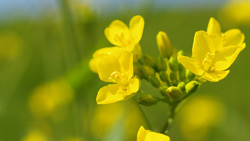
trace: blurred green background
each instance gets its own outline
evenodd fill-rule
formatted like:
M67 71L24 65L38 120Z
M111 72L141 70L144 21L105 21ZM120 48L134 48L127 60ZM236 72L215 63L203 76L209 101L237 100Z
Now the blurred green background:
M178 114L169 134L171 141L220 141L224 140L231 141L248 141L250 137L250 99L249 74L250 70L248 41L250 43L250 0L242 3L238 1L214 0L206 0L202 1L194 0L187 1L181 0L174 1L152 0L123 1L107 0L103 1L59 0L50 1L28 0L0 0L0 136L0 141L90 141L94 140L115 141L136 140L137 131L141 125L147 127L138 107L133 100L107 105L97 105L95 99L98 89L108 84L100 81L97 75L89 70L88 62L95 50L104 47L112 46L104 36L104 30L113 20L118 19L128 24L130 19L135 15L143 15L145 22L144 34L140 43L144 54L158 56L156 41L156 36L159 31L163 31L167 33L174 47L179 50L183 50L190 56L194 34L197 30L206 30L207 25L210 17L215 17L221 24L223 32L233 28L238 28L245 34L247 47L240 54L230 69L230 74L223 80L217 83L206 82L183 106L182 111ZM166 121L168 107L164 102L150 107L140 106L145 113L154 131L159 131ZM158 94L157 90L145 81L142 81L142 91L153 94Z

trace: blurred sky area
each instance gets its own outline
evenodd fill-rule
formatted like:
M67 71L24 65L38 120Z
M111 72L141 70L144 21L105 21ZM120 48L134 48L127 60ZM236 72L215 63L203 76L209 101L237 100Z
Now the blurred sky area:
M153 9L155 10L168 8L175 7L181 7L182 11L184 7L184 10L202 8L206 7L209 8L217 8L221 6L229 0L78 0L84 3L86 3L94 8L95 10L110 14L114 12L115 11L120 10L121 7L128 6L131 8L135 9L140 7L144 5L145 3L149 3L153 4ZM13 15L30 15L36 17L37 14L48 10L51 12L55 9L59 0L0 0L0 16L3 17L7 17L7 18Z

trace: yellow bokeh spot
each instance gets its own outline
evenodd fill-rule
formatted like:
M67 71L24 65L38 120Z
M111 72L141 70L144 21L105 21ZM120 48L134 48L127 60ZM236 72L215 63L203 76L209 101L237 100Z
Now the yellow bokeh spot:
M38 131L30 131L32 132L28 133L28 135L23 138L22 141L48 141L46 136L42 133Z

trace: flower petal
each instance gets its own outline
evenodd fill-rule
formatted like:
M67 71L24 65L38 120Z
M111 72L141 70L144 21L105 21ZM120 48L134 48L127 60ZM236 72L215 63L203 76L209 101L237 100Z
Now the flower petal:
M120 57L119 60L121 71L123 73L127 76L128 79L131 79L133 75L133 54L128 52L124 52L126 51L122 52Z
M207 33L210 35L221 35L221 27L219 23L215 18L211 17L209 21L207 29Z
M117 54L117 53L122 51L122 49L118 47L105 47L107 48L102 48L97 50L97 52L96 50L93 55L94 59L96 57L100 57L98 56L104 55Z
M145 130L143 126L141 126L138 132L137 137L137 141L170 141L170 138L166 135L159 133L148 130Z
M237 45L238 45L242 44L245 38L245 35L238 29L231 29L224 33L224 46Z
M228 70L226 71L221 71L209 72L205 72L202 76L203 78L211 82L218 82L218 81L223 79L227 76L230 71Z
M105 30L105 35L108 40L113 44L121 47L125 45L123 44L126 43L129 39L130 41L130 33L128 28L126 24L119 20L116 20L112 22Z
M224 70L230 67L233 62L234 62L238 55L241 51L242 50L245 48L245 44L240 45L242 46L233 46L225 47L221 49L216 52L214 62L215 62L214 64L215 70Z
M213 53L215 52L215 48L212 40L210 36L204 31L197 31L195 34L193 46L192 50L192 54L195 60L197 60L201 63L204 59L207 53Z
M106 86L105 86L101 88L98 92L98 94L96 98L97 105L98 104L108 104L120 101L124 99L124 95L120 92L119 93L120 89L120 85L118 84L111 84Z
M192 58L184 56L180 56L182 55L178 56L178 58L177 58L180 63L187 69L191 71L193 73L197 75L201 75L205 72L204 71L201 67L197 61Z
M144 20L142 16L138 15L135 16L130 20L129 27L130 32L133 39L135 43L139 43L139 42L141 39L143 33L144 27Z

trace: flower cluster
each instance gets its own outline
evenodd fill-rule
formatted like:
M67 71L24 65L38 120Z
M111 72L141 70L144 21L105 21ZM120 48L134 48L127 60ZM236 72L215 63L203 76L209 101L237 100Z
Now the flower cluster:
M100 89L96 98L97 104L107 104L126 100L138 93L139 97L138 103L139 103L145 106L150 106L155 104L158 102L164 102L169 104L170 109L167 122L166 127L162 132L162 134L147 130L141 127L138 133L138 141L151 140L169 140L169 136L166 136L173 120L177 106L185 99L197 90L200 85L206 81L217 82L225 78L229 72L228 68L229 68L246 45L244 42L245 35L238 29L231 29L222 34L220 24L213 18L211 17L206 31L196 31L194 38L192 52L192 57L184 56L184 52L181 50L177 52L174 50L166 33L161 31L156 35L158 49L160 53L157 59L147 54L143 54L139 43L142 37L144 26L144 21L142 17L138 15L132 18L129 24L129 27L121 21L117 20L113 21L105 30L105 35L107 38L115 47L102 48L95 52L90 62L90 66L91 70L97 73L102 81L113 83L103 87ZM156 96L143 92L140 88L140 79L144 79L152 84L156 88L160 91L160 95Z

